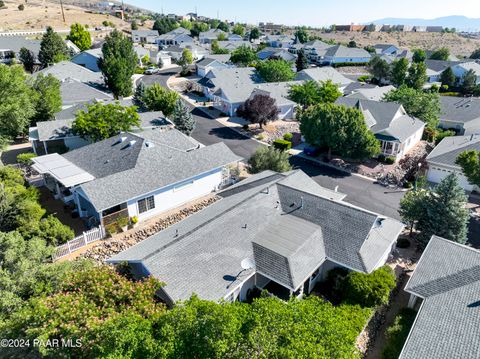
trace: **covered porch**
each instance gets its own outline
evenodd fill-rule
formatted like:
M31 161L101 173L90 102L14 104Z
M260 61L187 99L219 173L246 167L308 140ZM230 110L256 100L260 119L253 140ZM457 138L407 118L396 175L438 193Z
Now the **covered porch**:
M397 139L390 138L386 138L382 137L377 137L377 138L380 142L381 154L382 154L387 157L394 157L397 161L399 158L402 154L404 150L404 144L399 142Z

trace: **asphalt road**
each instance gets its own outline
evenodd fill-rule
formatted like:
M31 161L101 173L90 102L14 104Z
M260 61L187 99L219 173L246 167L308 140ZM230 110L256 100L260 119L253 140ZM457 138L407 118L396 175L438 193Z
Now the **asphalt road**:
M403 196L404 192L389 189L357 176L353 176L327 166L292 157L291 162L293 167L304 171L318 183L326 188L333 189L338 185L338 191L347 194L346 201L352 204L393 218L400 219L397 210L400 200ZM246 159L252 155L260 144L221 124L190 104L186 103L192 110L192 114L196 121L196 128L192 134L193 138L205 145L209 145L222 141L236 154ZM158 83L167 88L167 79L178 72L177 68L163 71L158 75L150 75L142 77L141 81L148 85Z

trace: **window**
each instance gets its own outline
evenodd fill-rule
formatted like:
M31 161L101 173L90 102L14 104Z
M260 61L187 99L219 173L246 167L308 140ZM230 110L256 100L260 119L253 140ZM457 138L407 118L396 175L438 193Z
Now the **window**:
M155 201L153 196L149 196L151 197L148 197L138 201L138 209L140 214L151 210L155 208Z

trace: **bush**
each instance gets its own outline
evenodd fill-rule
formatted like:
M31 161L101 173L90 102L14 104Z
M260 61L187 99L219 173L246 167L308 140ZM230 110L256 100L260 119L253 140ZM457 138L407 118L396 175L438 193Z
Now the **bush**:
M26 7L22 4L21 3L18 7L19 12L20 11L23 11L25 8Z
M358 77L357 81L366 83L367 82L371 80L371 77L368 75L363 75L359 77Z
M249 125L247 124L245 124L242 126L243 130L249 130Z
M144 74L145 70L144 68L138 67L135 69L135 74Z
M116 221L118 227L122 228L128 226L129 220L129 218L127 217L122 217L118 219L117 222Z
M383 163L385 162L386 156L382 154L380 154L380 156L379 154L377 158L378 160L378 161Z
M35 236L44 239L48 243L52 245L57 245L65 243L73 239L74 238L74 234L73 230L69 227L61 223L59 219L52 215L50 215L39 222L39 231Z
M285 172L291 170L291 167L289 161L289 156L287 152L279 151L272 147L260 146L248 161L250 173L258 173L267 170L278 172Z
M388 302L391 290L396 286L396 278L393 270L388 266L383 266L370 274L366 274L357 272L350 272L344 282L344 290L345 300L349 303L354 304L358 304L364 307L374 307L385 304Z
M130 222L133 224L139 223L138 222L138 218L137 216L133 216L130 218Z
M399 356L407 338L411 328L415 320L417 314L415 310L408 308L403 308L400 312L396 317L394 322L386 331L386 344L382 353L382 359L397 359Z
M397 240L397 245L395 245L399 248L406 248L410 247L410 241L406 238L402 237Z
M293 134L291 133L286 133L283 135L283 139L287 141L290 141L291 142L293 138Z
M396 161L395 157L389 156L385 158L385 163L390 165L395 163L395 159Z
M283 151L287 151L292 148L292 143L289 141L281 139L275 139L277 140L273 141L273 147L278 150Z
M452 130L439 130L436 135L435 138L435 142L436 146L442 139L446 137L455 136L456 134L456 132Z
M111 223L105 226L106 233L110 236L113 236L115 234L119 231L117 223Z
M34 153L30 153L30 152L28 153L24 153L17 155L16 159L17 161L17 163L27 166L32 165L32 158L34 158L38 156Z

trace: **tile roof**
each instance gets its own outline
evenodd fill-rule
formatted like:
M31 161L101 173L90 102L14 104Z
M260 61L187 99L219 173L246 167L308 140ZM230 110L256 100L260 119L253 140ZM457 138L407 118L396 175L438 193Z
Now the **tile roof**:
M480 358L480 318L479 294L480 290L480 252L476 250L433 235L426 248L411 278L405 287L406 291L424 298L422 305L402 351L399 359L437 358L453 359L474 358Z
M456 165L455 161L460 154L465 151L470 150L480 151L480 136L476 135L470 135L468 136L457 136L445 137L433 150L426 158L428 162L449 166L461 170L460 166Z
M97 210L103 210L166 186L171 185L240 160L223 142L202 148L196 141L192 141L175 129L148 129L139 133L125 133L69 152L63 155L71 162L95 176L95 180L84 184L80 187ZM123 136L124 142L119 141Z
M148 272L166 283L164 289L174 301L187 299L195 292L203 299L217 300L223 297L252 274L253 270L242 271L241 262L244 258L256 259L259 263L259 269L284 285L295 287L320 265L325 257L361 272L371 272L391 246L403 228L400 222L361 209L338 200L332 200L315 194L327 191L311 180L303 180L307 175L298 170L283 174L268 172L255 175L220 194L221 200L178 223L158 233L110 259L109 262L133 261L142 263ZM281 259L282 263L272 263L276 259ZM381 225L376 225L382 219Z

